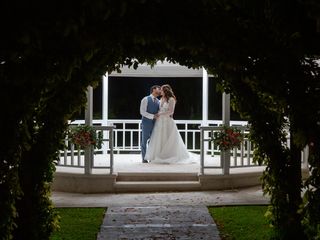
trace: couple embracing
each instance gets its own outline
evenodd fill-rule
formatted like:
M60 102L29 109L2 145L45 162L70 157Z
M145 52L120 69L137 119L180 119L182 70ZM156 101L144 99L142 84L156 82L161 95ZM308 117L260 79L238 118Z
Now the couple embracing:
M141 101L140 110L142 117L142 125L141 144L142 162L145 163L151 162L168 164L173 163L187 163L192 161L191 156L186 147L181 137L173 118L174 111L176 102L176 98L170 85L167 84L160 87L156 85L151 87L149 96L144 97ZM158 97L161 97L159 101Z

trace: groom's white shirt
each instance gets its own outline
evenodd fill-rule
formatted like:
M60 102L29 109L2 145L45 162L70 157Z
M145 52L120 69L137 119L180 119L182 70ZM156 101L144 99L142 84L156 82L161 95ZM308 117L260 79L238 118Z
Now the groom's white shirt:
M153 118L154 120L154 114L149 113L147 112L148 96L144 97L141 101L140 108L140 113L142 116L152 120ZM152 94L148 95L150 96L154 99L153 100L157 97L154 97Z

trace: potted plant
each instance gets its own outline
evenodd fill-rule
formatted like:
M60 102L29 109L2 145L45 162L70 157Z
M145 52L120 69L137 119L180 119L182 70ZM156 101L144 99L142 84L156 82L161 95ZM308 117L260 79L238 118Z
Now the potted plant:
M235 127L227 126L223 126L223 128L219 131L213 133L211 142L212 141L216 146L218 146L220 150L225 151L238 147L240 147L241 142L243 141L244 137L240 130Z
M69 138L71 142L77 146L82 149L84 149L91 146L95 149L101 149L103 142L103 140L102 131L96 132L94 128L92 126L84 125L79 125L75 127L72 127L69 131Z

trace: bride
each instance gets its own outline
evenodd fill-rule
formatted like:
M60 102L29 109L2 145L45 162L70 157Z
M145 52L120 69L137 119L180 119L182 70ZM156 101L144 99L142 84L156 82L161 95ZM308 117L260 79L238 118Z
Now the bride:
M145 159L151 162L158 163L188 163L192 162L192 158L185 145L182 139L175 123L172 117L175 108L176 98L174 94L170 85L166 84L161 87L161 93L160 108L158 114L156 114L156 121L150 140L147 150L146 154Z

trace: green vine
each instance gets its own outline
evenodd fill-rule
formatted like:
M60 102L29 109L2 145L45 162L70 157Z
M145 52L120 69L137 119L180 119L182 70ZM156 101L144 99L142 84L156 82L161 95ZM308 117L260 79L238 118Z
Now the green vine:
M181 2L155 1L81 1L76 4L70 3L48 2L34 5L27 2L12 2L1 5L0 22L3 36L0 40L0 76L1 80L0 99L5 116L1 120L1 132L5 139L0 146L0 239L49 239L51 233L57 227L58 219L50 199L50 187L55 169L54 162L60 149L64 148L63 140L68 127L67 122L86 103L86 86L97 84L105 73L119 70L124 65L136 68L139 62L153 64L159 60L166 60L192 68L205 68L219 80L225 91L231 93L234 106L251 125L251 139L255 145L255 160L267 165L262 179L264 192L271 197L270 218L279 239L319 239L319 234L320 130L320 69L316 60L319 55L319 35L318 27L320 6L318 1L184 1L181 9ZM310 147L309 168L311 176L302 182L300 155L306 144ZM289 125L290 146L286 146L284 130ZM12 12L16 16L9 26L8 19L12 19ZM301 193L304 187L305 194L302 202Z

